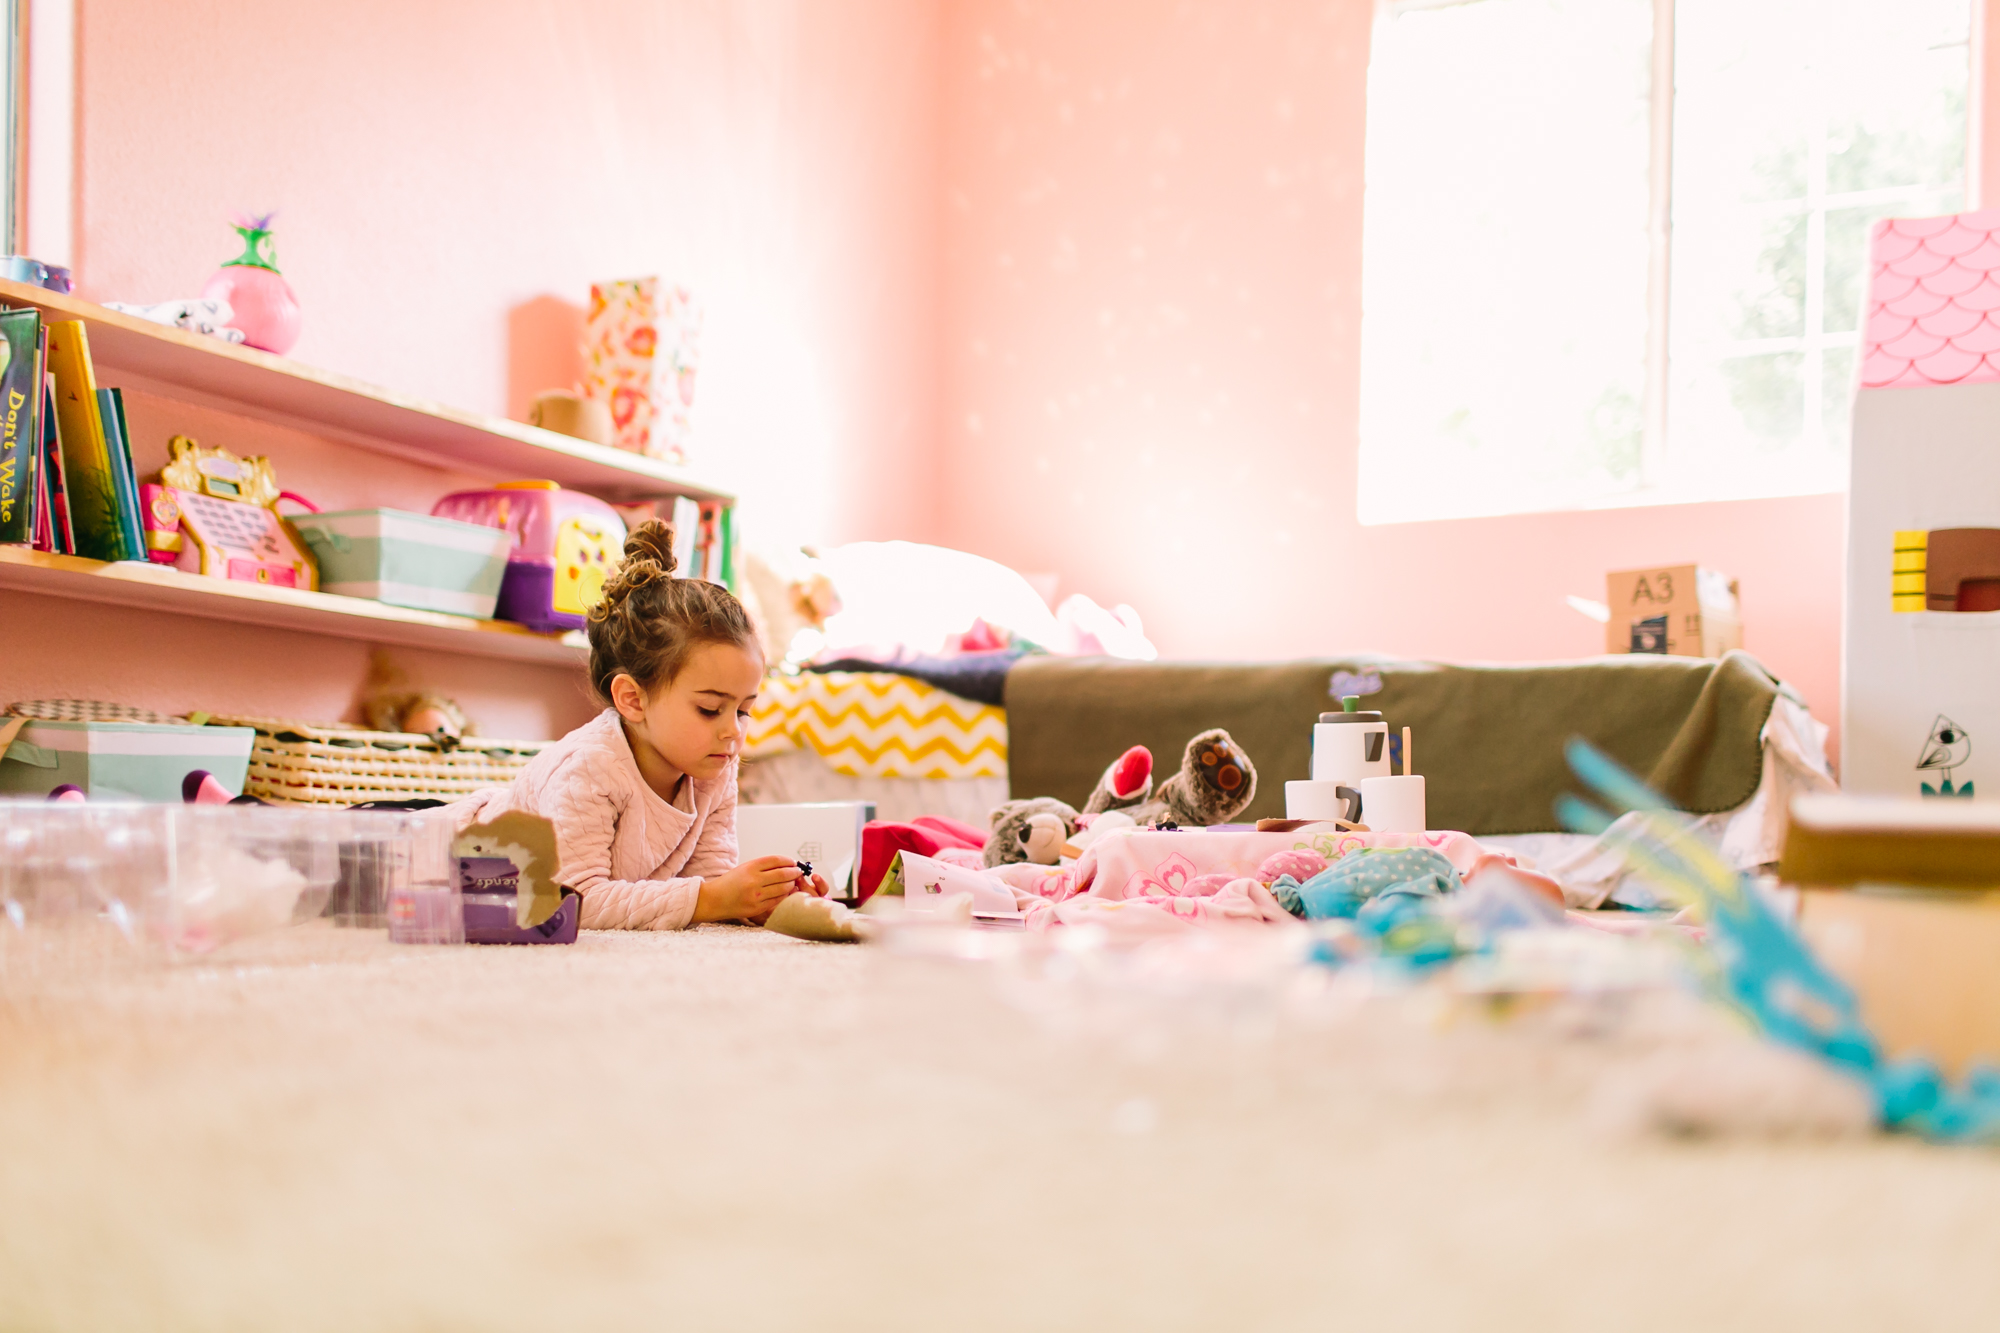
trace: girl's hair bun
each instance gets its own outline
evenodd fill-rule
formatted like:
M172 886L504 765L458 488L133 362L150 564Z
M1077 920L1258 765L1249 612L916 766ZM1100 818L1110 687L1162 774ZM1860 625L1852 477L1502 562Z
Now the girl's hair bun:
M643 562L658 565L663 573L671 576L677 568L677 559L673 550L675 532L671 526L658 518L645 520L629 532L623 550L626 565Z
M647 695L677 675L694 649L705 643L730 643L754 652L756 639L744 608L726 588L704 580L675 578L674 527L656 518L644 521L630 531L624 546L624 561L604 584L602 600L587 612L591 682L601 700L610 703L612 682L618 674L629 674Z

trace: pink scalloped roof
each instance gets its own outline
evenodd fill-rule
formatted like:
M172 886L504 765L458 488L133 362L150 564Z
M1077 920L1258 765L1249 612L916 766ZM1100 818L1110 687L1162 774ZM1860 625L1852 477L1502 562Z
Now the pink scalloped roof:
M2000 381L2000 208L1935 218L1882 220L1875 225L1871 238L1868 308L1861 341L1861 383L1864 388L1925 386Z

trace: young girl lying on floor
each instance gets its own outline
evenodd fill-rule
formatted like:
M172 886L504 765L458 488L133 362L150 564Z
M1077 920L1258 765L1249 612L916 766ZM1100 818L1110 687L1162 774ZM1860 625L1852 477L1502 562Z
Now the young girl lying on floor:
M765 666L744 607L728 590L706 581L673 578L672 528L651 519L629 534L622 567L605 586L603 600L588 613L590 682L605 711L540 753L509 787L468 799L459 809L460 828L515 808L548 817L555 826L563 884L580 892L582 927L674 930L705 921L763 921L784 897L798 890L824 896L829 888L818 874L808 880L788 857L766 856L739 865L735 830L738 754Z

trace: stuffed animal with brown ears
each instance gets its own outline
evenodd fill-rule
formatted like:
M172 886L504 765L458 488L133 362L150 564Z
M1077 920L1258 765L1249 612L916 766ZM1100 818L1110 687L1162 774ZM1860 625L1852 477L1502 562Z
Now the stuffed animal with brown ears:
M1159 784L1151 798L1126 811L1139 825L1155 825L1169 822L1180 827L1206 827L1229 822L1249 806L1256 792L1256 772L1248 756L1224 729L1216 728L1198 734L1188 742L1179 771Z

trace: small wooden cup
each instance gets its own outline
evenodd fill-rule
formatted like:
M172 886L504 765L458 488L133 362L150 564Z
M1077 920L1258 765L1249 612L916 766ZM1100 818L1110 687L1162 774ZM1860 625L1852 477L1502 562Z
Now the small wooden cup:
M611 445L613 438L613 423L607 406L567 390L552 390L539 395L533 401L529 415L529 424L601 445Z

